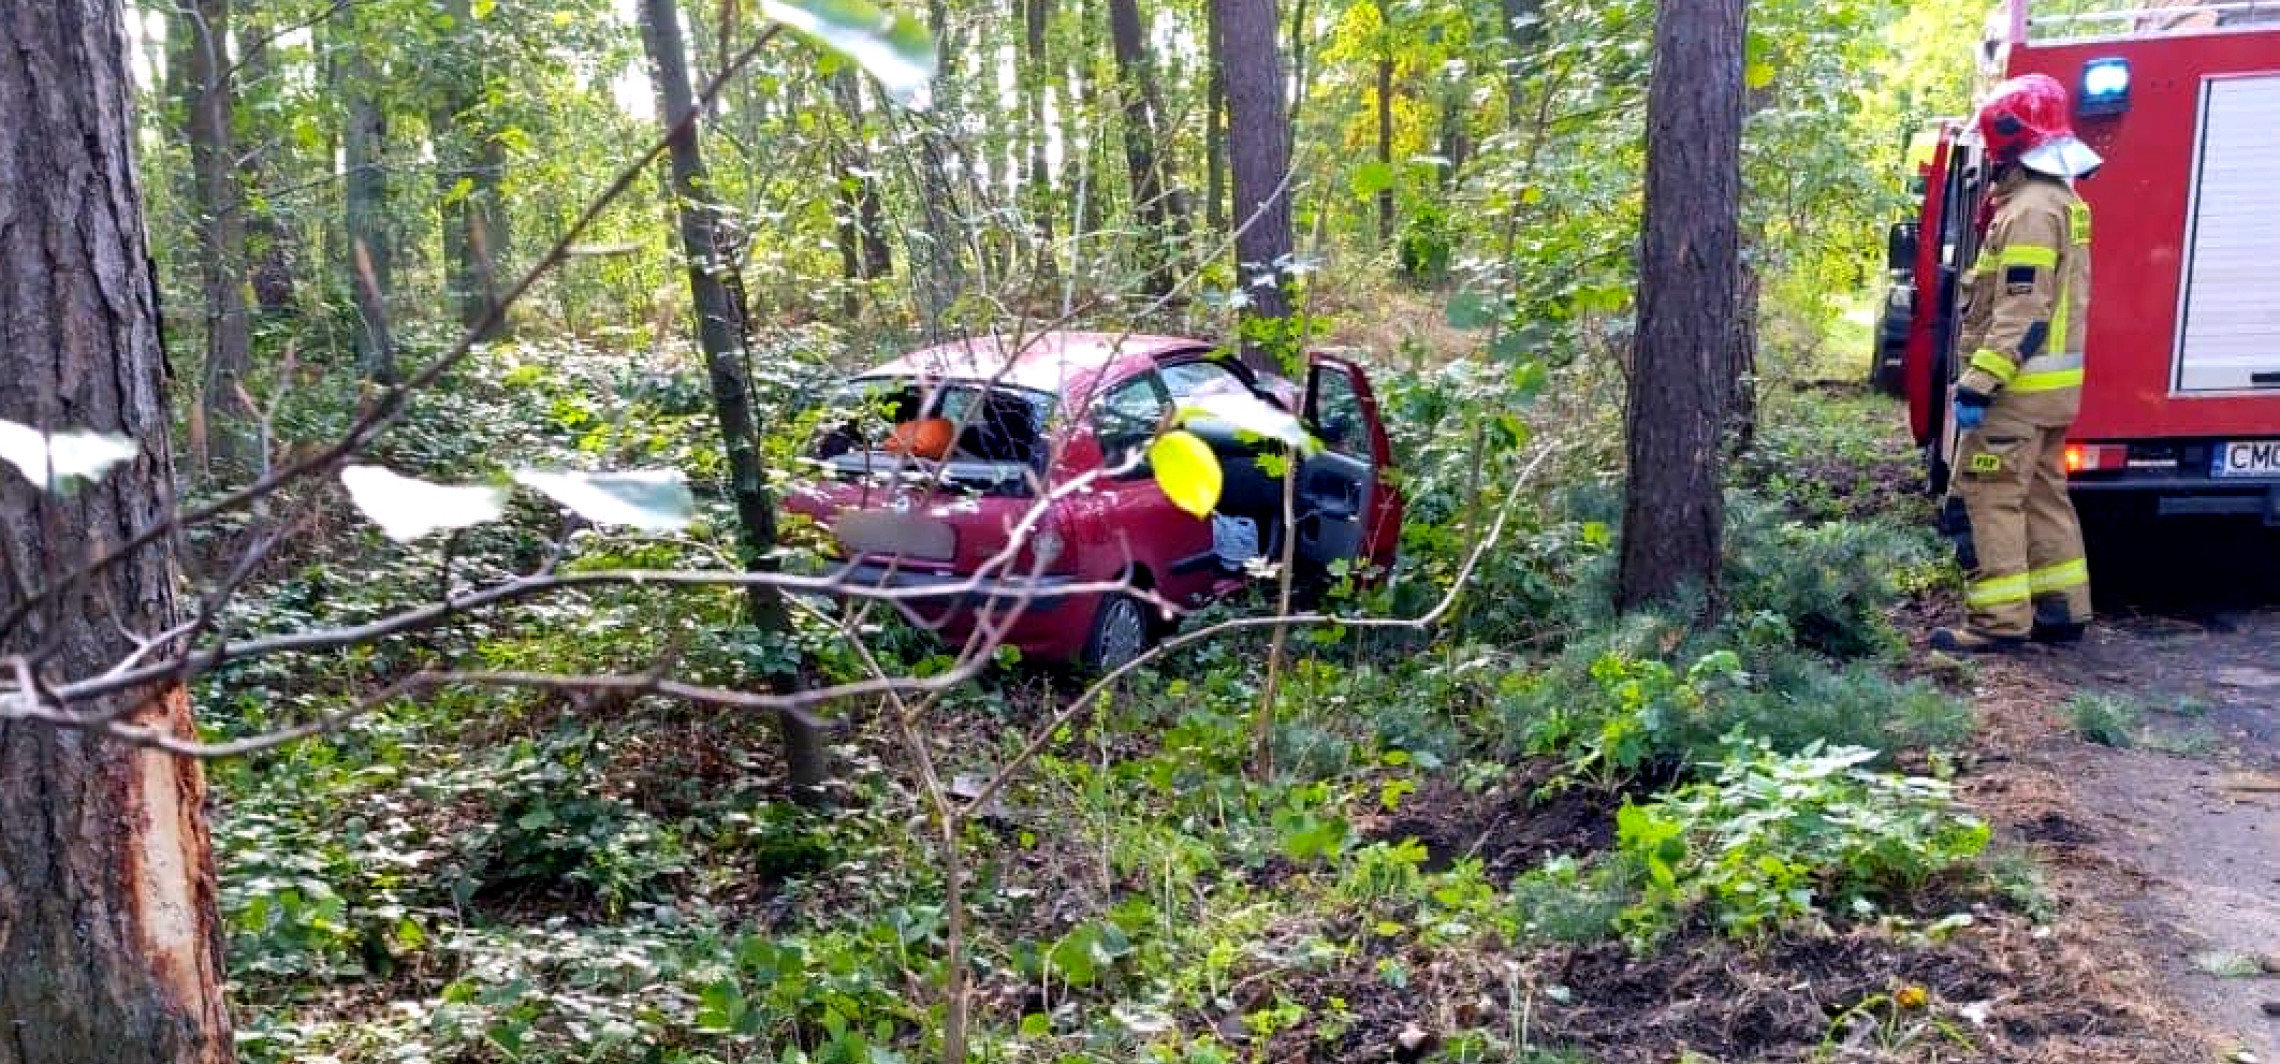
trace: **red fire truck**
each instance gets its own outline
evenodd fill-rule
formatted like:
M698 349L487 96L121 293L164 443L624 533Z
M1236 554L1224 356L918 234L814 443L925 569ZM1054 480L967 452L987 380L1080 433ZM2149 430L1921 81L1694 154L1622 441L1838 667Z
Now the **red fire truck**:
M2106 159L2103 168L2077 185L2096 219L2083 407L2066 454L2074 495L2086 509L2156 515L2247 514L2280 525L2280 0L2204 3L2139 0L2133 4L2006 1L1982 47L1983 74L2005 77L2040 72L2071 87L2077 133ZM1921 172L1925 193L1919 217L1893 228L1890 266L1914 291L1887 304L1907 304L1902 378L1915 440L1925 448L1934 492L1944 492L1954 436L1949 392L1956 362L1957 280L1976 252L1975 219L1985 176L1969 121L1946 122Z

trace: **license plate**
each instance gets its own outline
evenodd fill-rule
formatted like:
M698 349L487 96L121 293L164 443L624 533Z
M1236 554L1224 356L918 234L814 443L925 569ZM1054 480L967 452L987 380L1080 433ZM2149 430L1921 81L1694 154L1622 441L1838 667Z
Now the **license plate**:
M2280 440L2254 440L2219 443L2212 451L2212 475L2218 477L2247 477L2280 476Z

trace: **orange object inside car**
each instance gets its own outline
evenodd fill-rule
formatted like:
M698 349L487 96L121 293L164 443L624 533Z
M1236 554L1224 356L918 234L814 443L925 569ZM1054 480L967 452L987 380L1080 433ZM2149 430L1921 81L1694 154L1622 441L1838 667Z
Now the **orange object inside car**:
M946 460L951 450L954 438L953 425L947 418L932 417L901 422L895 427L884 448L890 453L903 454L935 461Z

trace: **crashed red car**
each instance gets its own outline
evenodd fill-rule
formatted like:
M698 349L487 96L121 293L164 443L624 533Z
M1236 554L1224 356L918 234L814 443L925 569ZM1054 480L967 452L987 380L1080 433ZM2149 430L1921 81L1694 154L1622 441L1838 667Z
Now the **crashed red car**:
M833 396L804 481L787 493L785 507L828 528L847 583L945 592L896 600L907 615L961 643L986 619L1029 659L1113 667L1142 652L1177 622L1139 597L1122 593L1056 593L1052 588L1123 581L1180 608L1197 607L1242 587L1255 559L1281 557L1282 479L1255 459L1281 447L1223 419L1190 417L1182 424L1216 452L1225 480L1216 508L1206 519L1184 512L1167 497L1146 463L1111 473L1158 436L1176 408L1262 402L1297 418L1323 445L1302 459L1295 485L1298 573L1319 580L1341 559L1381 572L1392 565L1404 504L1391 480L1392 450L1368 379L1359 365L1327 354L1311 355L1306 387L1255 372L1207 341L1160 336L1054 331L1018 342L984 339L924 349L855 376ZM1036 509L1039 517L1019 551L981 582L975 578L1014 541L1017 526ZM1098 479L1085 490L1053 494L1090 473Z

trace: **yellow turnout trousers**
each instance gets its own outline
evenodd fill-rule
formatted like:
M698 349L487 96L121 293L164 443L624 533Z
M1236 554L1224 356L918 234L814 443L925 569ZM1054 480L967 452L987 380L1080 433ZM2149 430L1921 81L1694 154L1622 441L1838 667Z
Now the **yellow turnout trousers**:
M1967 511L1975 557L1967 586L1968 628L1985 635L2025 637L2037 621L2049 627L2087 623L2092 617L2088 570L2078 521L2067 492L2065 461L2066 426L2041 426L2005 417L2000 403L1981 428L1963 434L1958 447L1954 490Z

